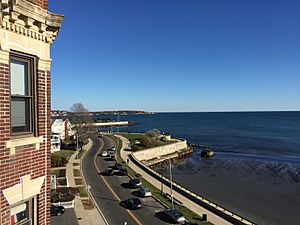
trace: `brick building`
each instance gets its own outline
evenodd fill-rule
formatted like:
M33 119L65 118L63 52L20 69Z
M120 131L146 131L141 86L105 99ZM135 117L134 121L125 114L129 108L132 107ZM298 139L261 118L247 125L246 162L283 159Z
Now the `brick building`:
M48 0L0 0L0 224L22 224L31 225L50 224L50 157L51 134L50 87L50 47L56 36L64 16L48 12Z

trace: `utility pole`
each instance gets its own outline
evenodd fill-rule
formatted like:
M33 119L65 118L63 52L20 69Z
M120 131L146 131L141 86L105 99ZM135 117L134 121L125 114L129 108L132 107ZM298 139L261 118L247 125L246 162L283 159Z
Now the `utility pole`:
M173 194L173 190L172 177L172 173L171 166L172 168L171 164L171 160L169 157L169 165L170 179L170 190L171 198L172 208L174 208Z
M78 134L76 134L76 148L77 154L76 155L76 159L78 159Z

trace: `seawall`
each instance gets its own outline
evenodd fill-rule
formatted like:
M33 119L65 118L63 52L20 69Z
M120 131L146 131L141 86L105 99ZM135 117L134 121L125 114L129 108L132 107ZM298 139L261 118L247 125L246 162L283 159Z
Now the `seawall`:
M177 140L177 138L175 143L169 144L157 147L139 151L134 153L133 154L136 159L142 162L153 161L157 160L155 159L170 158L176 157L180 154L179 153L187 149L188 148L187 141L185 140Z

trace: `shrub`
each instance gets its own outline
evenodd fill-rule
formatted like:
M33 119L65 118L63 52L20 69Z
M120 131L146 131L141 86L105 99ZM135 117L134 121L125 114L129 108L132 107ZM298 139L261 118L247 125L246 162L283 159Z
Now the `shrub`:
M141 141L141 146L145 147L146 148L150 148L155 147L155 144L153 140L147 136L145 136L141 138L140 143Z
M147 134L145 135L152 139L155 139L159 134L160 136L160 131L157 129L153 129L149 131L148 131L144 134Z
M60 187L54 190L51 190L51 202L54 203L61 202L72 201L79 192L77 188L69 187Z
M67 185L67 179L65 178L60 178L62 179L57 179L57 183L60 185Z
M56 167L65 166L68 162L69 161L65 158L67 157L63 157L58 155L52 154L51 157L51 165L52 167Z
M140 148L136 145L132 145L131 148L132 151L138 151L139 149Z

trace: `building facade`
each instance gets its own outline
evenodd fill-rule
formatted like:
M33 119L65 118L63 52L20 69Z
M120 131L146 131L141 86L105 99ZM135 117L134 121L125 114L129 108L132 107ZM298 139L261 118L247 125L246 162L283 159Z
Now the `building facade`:
M48 12L48 0L0 0L0 221L0 225L20 224L33 225L50 224L50 171L51 125L50 66L51 62L50 53L50 47L58 32L63 19L62 15Z

